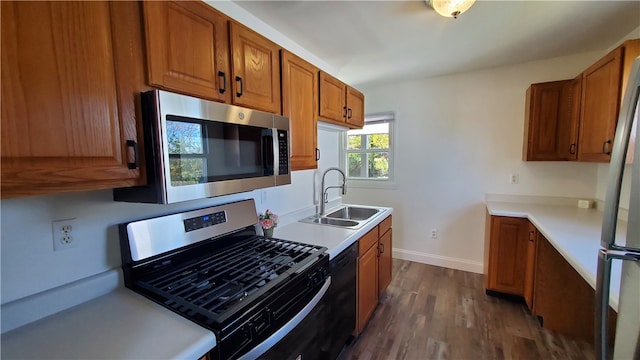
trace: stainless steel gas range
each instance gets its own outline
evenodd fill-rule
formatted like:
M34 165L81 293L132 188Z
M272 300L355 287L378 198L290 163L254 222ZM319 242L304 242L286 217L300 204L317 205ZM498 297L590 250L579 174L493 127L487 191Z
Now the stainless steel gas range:
M326 248L256 235L254 224L258 223L253 199L133 222L119 225L125 286L216 333L217 346L210 352L211 359L282 359L287 358L318 359L323 357L322 343L325 314L325 295L330 284L329 261Z

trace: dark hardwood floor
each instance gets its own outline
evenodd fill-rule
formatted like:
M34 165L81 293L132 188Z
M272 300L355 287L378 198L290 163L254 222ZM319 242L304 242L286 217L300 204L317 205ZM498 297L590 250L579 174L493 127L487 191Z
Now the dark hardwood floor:
M524 303L520 303L485 295L483 275L395 259L393 263L393 279L365 330L340 356L339 360L358 359L581 359L594 359L594 349L589 343L555 334L540 327Z

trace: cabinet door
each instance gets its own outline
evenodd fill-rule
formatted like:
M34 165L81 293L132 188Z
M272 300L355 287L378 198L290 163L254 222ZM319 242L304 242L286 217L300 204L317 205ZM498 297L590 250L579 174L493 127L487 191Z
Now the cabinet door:
M534 313L543 319L543 327L569 336L585 339L593 343L594 329L595 294L594 290L583 278L549 242L541 233L538 237L536 257L534 300ZM616 315L613 309L609 308L610 323L609 334L615 334Z
M568 160L578 160L578 145L579 127L582 91L582 75L578 75L575 79L573 79L569 85L569 103L570 107L569 112L569 121L570 125L569 130L569 145Z
M143 181L139 167L134 163L137 133L135 98L144 87L141 23L139 3L128 2L16 2L2 1L2 65L1 69L2 87L1 98L2 106L1 135L2 167L2 197L20 196L77 190L87 190L136 185Z
M229 56L226 18L203 2L143 1L146 33L148 73L150 85L212 100L229 102L231 91L229 87Z
M622 77L621 106L624 95L627 88L627 83L630 77L631 68L635 59L640 55L640 39L626 40L623 46L624 46L624 53ZM636 136L636 131L638 124L639 111L636 111L634 116L630 138L629 146L627 150L627 155L626 164L632 164L634 160L634 155Z
M230 30L232 62L233 91L232 98L234 104L278 114L281 114L280 81L279 46L246 27L230 20Z
M364 125L364 95L357 90L351 87L347 86L346 94L347 108L347 113L346 122L350 128L362 128Z
M337 79L322 71L320 71L319 80L320 84L319 101L319 115L321 119L342 124L344 124L347 116L346 97L346 85Z
M526 253L526 268L525 272L524 295L525 300L529 309L533 310L534 300L534 294L533 287L534 289L535 271L535 254L538 235L538 231L533 224L529 223L527 248Z
M547 161L568 160L571 149L571 90L572 80L564 80L551 82L532 84L527 91L525 120L524 161Z
M392 230L388 229L382 236L379 240L378 249L379 247L378 272L378 288L379 296L384 292L390 283L392 278Z
M358 298L357 317L358 321L357 332L361 333L376 307L378 302L378 267L377 246L373 245L366 250L358 259L358 269L357 278Z
M316 169L317 165L316 155L317 141L318 91L318 69L307 62L285 50L281 50L282 76L282 93L283 115L290 118L291 158L291 170Z
M522 296L524 292L526 256L528 239L528 220L524 218L498 217L492 217L490 248L489 279L489 290L516 295Z
M582 97L579 134L578 161L609 162L620 103L622 63L622 47L619 47L583 72L582 77Z

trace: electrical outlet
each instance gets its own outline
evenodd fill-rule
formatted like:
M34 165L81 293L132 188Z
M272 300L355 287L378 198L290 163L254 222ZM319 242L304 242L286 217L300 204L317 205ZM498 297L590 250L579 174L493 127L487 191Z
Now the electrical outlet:
M438 237L438 230L436 229L432 229L431 232L431 239L437 239Z
M52 222L52 229L53 247L54 251L60 251L68 249L77 247L77 240L75 237L74 231L77 230L77 221L74 217L73 219L56 220Z
M513 174L510 174L510 183L513 184L518 184L519 182L519 174L515 173L511 173Z

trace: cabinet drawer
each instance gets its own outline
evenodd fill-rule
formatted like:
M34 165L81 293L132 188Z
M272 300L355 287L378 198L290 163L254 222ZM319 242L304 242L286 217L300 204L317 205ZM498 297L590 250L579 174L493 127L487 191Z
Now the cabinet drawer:
M383 236L392 226L392 215L390 215L382 221L378 226L378 236L379 238Z
M361 256L372 246L376 244L377 244L378 238L378 227L375 227L359 239L359 256Z

